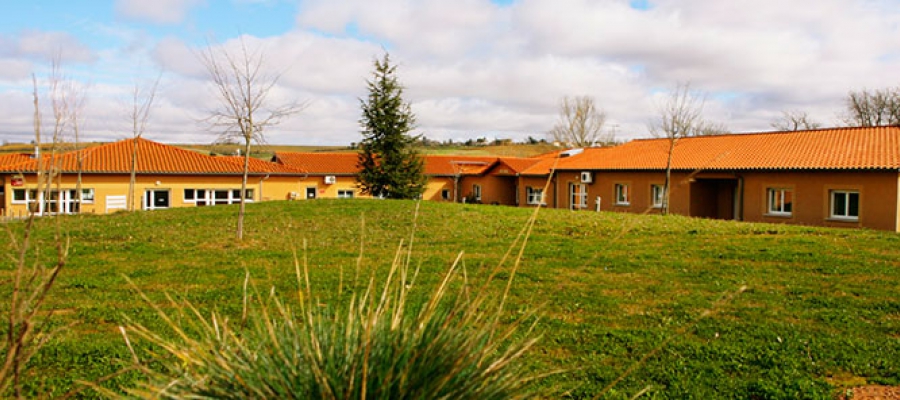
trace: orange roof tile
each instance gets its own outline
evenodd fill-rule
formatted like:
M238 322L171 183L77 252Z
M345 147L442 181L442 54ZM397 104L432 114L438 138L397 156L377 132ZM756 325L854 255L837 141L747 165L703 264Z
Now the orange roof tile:
M777 132L746 134L736 134L683 138L677 141L673 154L672 168L678 170L743 170L756 169L779 170L818 169L900 169L900 127L868 127L864 128L839 128L792 132ZM587 149L581 154L560 160L558 170L656 170L665 169L670 141L666 139L646 139L632 141L616 147Z
M358 153L311 153L289 152L276 152L274 156L275 160L289 167L302 171L307 174L320 175L352 175L358 173L359 170L357 166L358 158Z
M249 161L249 171L256 173L279 174L298 175L307 174L307 172L297 168L282 164L259 159L250 156ZM244 156L219 156L216 158L221 158L226 161L238 165L242 170L244 163Z
M499 163L506 166L512 174L517 174L527 169L541 160L534 158L510 157L500 157Z
M424 155L424 171L425 175L441 176L468 175L475 175L482 174L498 160L498 157L476 156L444 155Z
M76 151L69 152L53 156L45 155L46 159L64 172L72 173L78 170L78 155L82 154L82 165L81 169L83 173L129 173L131 169L131 156L134 142L137 142L137 174L242 174L242 164L229 161L227 157L214 157L140 138L138 139L129 139ZM0 165L0 171L30 172L37 170L37 160L32 159L13 165ZM251 174L268 173L274 168L267 167L258 169L251 167Z
M27 154L15 153L5 154L0 155L0 166L14 165L26 162L32 159L31 155Z

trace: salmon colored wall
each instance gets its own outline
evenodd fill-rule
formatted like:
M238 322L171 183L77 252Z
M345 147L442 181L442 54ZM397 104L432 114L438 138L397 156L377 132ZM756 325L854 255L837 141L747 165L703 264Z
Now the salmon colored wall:
M547 177L532 177L519 177L518 182L518 190L519 206L524 207L534 207L535 205L531 204L527 204L527 187L531 187L537 189L543 189L547 183ZM551 181L544 193L544 202L547 207L555 207L554 199L555 181Z
M297 181L297 188L287 191L283 189L273 191L276 193L282 192L288 194L280 199L292 198L291 192L298 193L294 200L303 200L307 199L307 188L313 188L316 190L316 198L338 198L338 191L352 190L354 198L360 197L365 198L372 197L368 195L363 195L357 185L356 176L335 176L335 184L325 184L325 176L309 176L304 178L292 177L293 180Z
M423 195L423 199L431 201L441 201L454 202L454 178L450 177L429 177ZM445 189L449 191L449 199L443 199L442 192Z
M504 176L487 175L483 176L465 176L461 178L460 185L461 197L466 199L473 191L473 185L480 185L482 194L481 199L481 204L516 205L516 178L511 176Z
M652 207L651 190L651 184L663 185L665 181L664 174L656 172L593 172L593 183L587 184L588 197L586 210L596 210L597 197L600 196L601 211L644 213L658 213L660 209ZM688 215L690 202L689 175L684 173L672 173L672 188L670 194L670 213ZM559 203L558 208L570 208L571 204L569 184L580 184L580 172L565 171L558 174ZM627 184L630 192L629 204L616 204L615 189L616 184Z
M898 223L898 174L894 172L792 172L770 173L744 173L744 220L766 222L839 227L865 227L873 229L897 231ZM841 221L830 219L830 190L841 190L841 189L858 190L860 194L859 220L855 222ZM794 200L792 216L788 217L767 215L767 190L770 186L793 189Z

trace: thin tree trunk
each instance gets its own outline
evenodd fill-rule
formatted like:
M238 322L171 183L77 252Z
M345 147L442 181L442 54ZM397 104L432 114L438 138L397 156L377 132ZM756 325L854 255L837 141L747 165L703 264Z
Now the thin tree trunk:
M671 138L670 143L667 159L665 174L664 193L662 212L663 215L667 215L669 211L669 206L671 186L671 167L675 145L678 138Z
M245 211L246 194L246 190L248 178L249 164L249 156L251 145L251 138L247 137L245 140L244 153L244 161L241 190L240 199L239 211L236 236L238 240L242 240L243 236L243 223Z
M131 157L131 166L129 186L128 195L128 211L135 211L135 185L136 177L137 161L138 141L139 137L135 137L133 140L132 152Z

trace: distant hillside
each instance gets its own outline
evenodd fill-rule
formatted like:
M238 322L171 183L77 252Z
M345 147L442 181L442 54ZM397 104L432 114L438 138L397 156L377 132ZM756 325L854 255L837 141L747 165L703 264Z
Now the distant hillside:
M527 157L541 155L558 149L554 146L544 143L536 144L510 144L469 146L459 145L421 146L417 148L422 154L453 155L484 156ZM356 150L346 146L283 145L273 144L252 146L251 156L263 159L270 159L275 151L284 152L355 152ZM229 155L237 154L243 146L236 144L172 144L182 148L206 154ZM33 153L35 145L23 143L13 143L0 146L0 154L11 153ZM74 143L61 143L56 147L61 151L69 151L75 149ZM79 144L81 148L86 148L101 145L109 142L87 142ZM42 144L42 152L48 152L53 147L49 144Z

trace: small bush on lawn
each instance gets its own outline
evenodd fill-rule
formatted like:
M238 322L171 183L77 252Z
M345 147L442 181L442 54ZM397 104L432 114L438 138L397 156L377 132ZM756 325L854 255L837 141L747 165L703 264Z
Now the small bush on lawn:
M244 320L239 329L216 313L207 318L189 303L171 299L173 313L153 305L176 335L175 341L138 325L130 328L132 332L163 350L153 360L163 368L149 368L136 363L148 376L147 382L126 391L130 395L144 398L413 399L439 398L458 399L511 399L532 397L527 373L517 361L535 342L528 328L502 318L505 294L497 295L486 284L476 291L468 286L459 258L423 303L410 301L410 295L418 271L410 271L409 264L399 251L383 284L377 285L373 276L366 286L335 306L323 306L311 293L306 262L296 262L299 303L296 311L271 291L268 296L248 296L249 273L245 286ZM516 321L534 321L534 318L520 318Z

